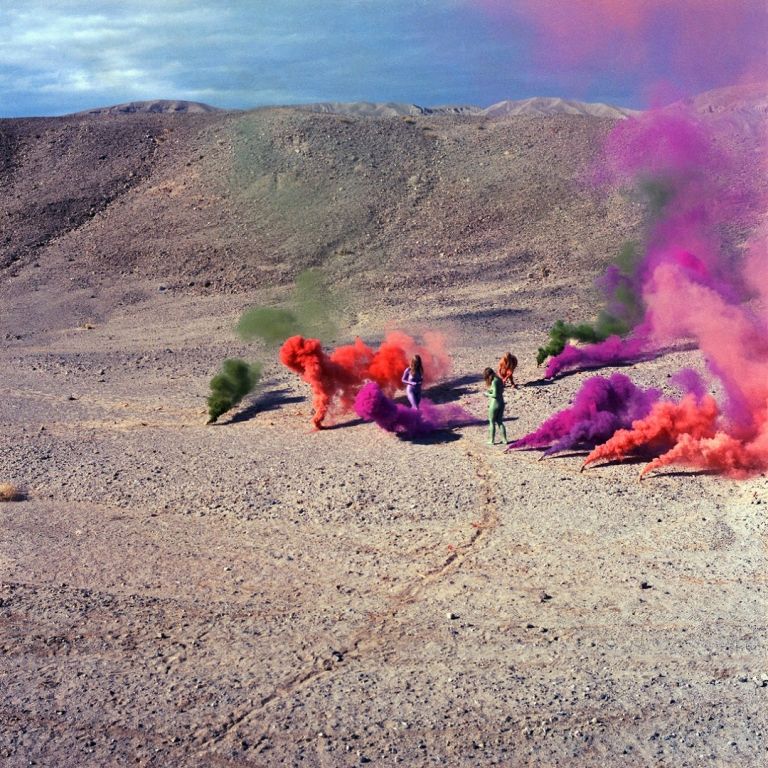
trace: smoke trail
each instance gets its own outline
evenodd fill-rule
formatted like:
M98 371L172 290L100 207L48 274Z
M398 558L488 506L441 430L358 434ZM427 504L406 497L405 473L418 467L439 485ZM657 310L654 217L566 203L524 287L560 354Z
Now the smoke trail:
M255 307L248 310L243 314L236 328L237 333L245 340L260 338L268 344L281 343L288 338L295 335L311 336L326 340L334 337L338 329L332 318L335 311L336 301L329 288L321 269L308 269L298 275L289 303L291 308Z
M572 406L555 414L544 422L534 431L512 443L506 451L524 448L546 448L545 456L564 450L579 448L592 448L611 437L617 430L630 427L633 422L646 416L655 402L660 398L661 392L657 389L644 390L638 387L625 375L618 373L606 378L598 376L587 379L575 396Z
M684 434L696 439L713 437L716 431L716 422L719 415L719 409L713 397L706 395L700 399L689 393L678 402L662 401L655 403L647 416L634 422L629 429L620 429L608 441L597 447L589 454L583 464L583 468L599 460L620 460L626 458L641 449L648 453L657 454L664 454L676 445Z
M566 370L583 370L603 367L607 365L614 365L629 361L636 361L642 358L647 352L647 337L636 335L629 339L623 339L619 336L613 335L601 342L583 347L576 347L572 345L566 345L563 351L558 355L550 359L545 370L545 378L552 378Z
M424 334L424 343L420 344L410 336L400 331L389 332L378 349L374 350L358 338L351 344L339 347L327 355L323 350L319 340L295 336L288 339L280 349L281 362L298 374L313 388L315 412L312 425L319 429L333 404L341 412L353 411L356 394L365 381L374 381L386 393L393 394L398 388L402 388L401 377L413 354L421 354L424 372L423 379L425 386L434 383L450 371L450 361L441 335L429 332Z
M261 375L261 367L258 363L250 364L240 359L226 359L222 364L221 370L210 382L211 393L207 400L209 416L208 424L213 423L223 414L239 403L245 395L249 393L256 387Z
M477 5L492 14L497 27L515 30L522 24L531 23L541 38L535 52L542 66L582 85L619 75L639 89L649 90L660 82L670 82L677 89L689 94L736 82L745 76L758 81L766 76L765 41L768 37L768 9L763 0L566 0L475 0Z
M441 429L448 429L477 422L476 418L459 406L451 404L437 405L425 398L421 400L420 409L414 409L395 402L388 398L376 382L370 381L361 388L356 397L354 404L354 409L358 416L368 421L374 421L380 428L404 438L412 438L426 435Z

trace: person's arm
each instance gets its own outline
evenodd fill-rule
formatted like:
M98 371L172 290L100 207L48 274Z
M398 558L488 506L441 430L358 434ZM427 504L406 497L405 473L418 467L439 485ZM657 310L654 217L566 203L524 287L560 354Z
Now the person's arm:
M410 373L410 369L408 366L404 371L401 379L402 383L406 385L410 385L412 382L411 383Z

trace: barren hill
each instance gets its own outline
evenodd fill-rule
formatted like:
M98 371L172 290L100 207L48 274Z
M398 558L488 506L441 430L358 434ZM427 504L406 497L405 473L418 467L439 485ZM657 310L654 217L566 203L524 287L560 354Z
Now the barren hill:
M159 114L141 112L0 121L2 234L0 241L0 291L26 284L40 286L66 273L88 286L151 280L179 289L244 291L288 283L303 267L320 266L369 305L425 295L448 301L467 281L509 290L570 282L574 268L592 272L613 255L638 222L638 213L621 200L600 201L579 181L612 121L580 116L486 118L481 116L439 115L372 119L291 109L263 109L246 112Z

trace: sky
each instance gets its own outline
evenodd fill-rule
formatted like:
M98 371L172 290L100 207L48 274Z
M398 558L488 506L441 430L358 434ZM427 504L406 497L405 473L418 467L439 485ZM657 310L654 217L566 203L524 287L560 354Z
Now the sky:
M670 30L650 27L645 33L649 56L629 54L641 47L625 28L626 18L599 8L627 5L630 0L558 0L547 17L548 0L153 0L0 0L0 117L64 114L129 101L166 98L199 101L227 109L324 101L397 101L422 105L469 104L485 106L507 99L552 95L640 108L647 102L650 81L664 80L681 93L701 91L732 81L742 66L738 60L731 66L676 66ZM593 18L628 34L612 37L614 44L599 55L575 57L560 49L558 35L583 21L591 30ZM638 5L676 4L684 17L693 0L631 0ZM701 5L745 4L755 8L754 0L695 0ZM739 59L738 49L761 44L755 35L742 45L731 39L731 58ZM756 27L752 18L729 32L732 38ZM570 4L571 15L560 13ZM698 62L713 60L705 54Z

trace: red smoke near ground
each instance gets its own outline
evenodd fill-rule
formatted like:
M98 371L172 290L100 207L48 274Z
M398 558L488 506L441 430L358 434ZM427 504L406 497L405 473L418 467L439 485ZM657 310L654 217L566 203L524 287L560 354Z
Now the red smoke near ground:
M683 435L688 435L697 439L713 437L715 433L715 423L719 413L717 404L712 396L706 395L699 400L694 395L688 394L678 403L667 401L656 402L647 417L633 422L632 428L619 430L606 442L596 448L589 454L584 462L583 468L598 460L619 460L624 459L641 449L656 453L665 452L673 448Z
M353 372L334 362L323 352L321 342L316 339L306 339L300 335L288 338L281 347L279 355L281 362L296 373L311 386L313 393L313 406L315 410L312 420L313 426L319 430L334 397L340 396L342 403L354 402L354 398L359 381Z
M356 394L365 381L373 381L390 396L401 386L401 376L415 354L422 357L424 385L430 385L450 372L450 360L440 334L430 332L424 333L424 343L420 344L410 336L400 331L393 331L388 334L378 349L374 350L357 337L352 344L341 346L326 355L319 340L295 336L288 339L280 349L280 360L312 387L315 412L312 421L314 427L320 429L332 406L342 413L352 413Z

